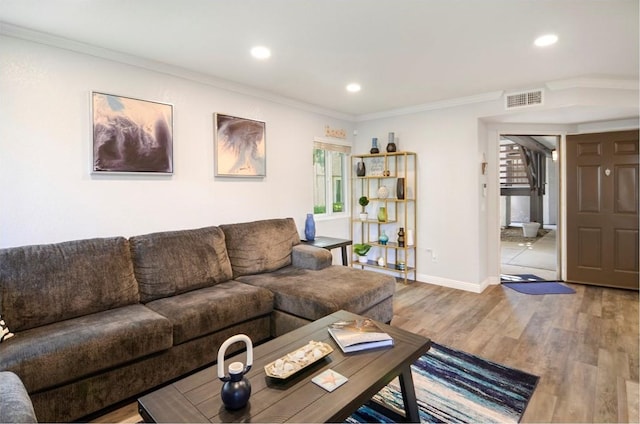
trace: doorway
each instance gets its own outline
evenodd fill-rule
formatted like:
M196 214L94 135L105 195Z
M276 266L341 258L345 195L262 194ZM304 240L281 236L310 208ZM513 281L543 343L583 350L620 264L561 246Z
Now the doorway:
M557 153L560 145L560 135L533 135L505 134L500 136L500 204L501 234L500 238L501 254L501 275L505 278L524 275L543 280L559 280L559 246L557 238L559 222L559 165Z

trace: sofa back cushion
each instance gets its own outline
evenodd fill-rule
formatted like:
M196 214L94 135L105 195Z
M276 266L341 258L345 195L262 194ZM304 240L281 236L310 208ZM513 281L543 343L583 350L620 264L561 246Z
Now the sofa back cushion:
M225 236L220 228L214 226L199 229L162 232L131 237L129 240L131 244L135 275L139 285L141 301L145 303L153 300L170 296L209 286L229 280L232 275L231 266L225 244Z
M0 249L0 314L14 333L43 325L139 302L138 287L134 277L128 240L122 237L79 240L47 245L37 245Z
M300 238L294 221L291 217L282 219L274 219L235 224L221 225L220 228L224 231L227 249L231 263L234 278L241 276L273 271L291 264L292 250L294 246L300 243Z

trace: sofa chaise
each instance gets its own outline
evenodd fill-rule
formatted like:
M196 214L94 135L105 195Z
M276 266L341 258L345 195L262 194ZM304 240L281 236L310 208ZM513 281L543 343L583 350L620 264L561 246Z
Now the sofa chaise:
M15 336L0 343L0 371L12 371L21 379L31 398L36 415L41 421L56 422L76 420L213 363L222 342L234 334L245 333L256 344L285 333L337 310L344 309L385 322L392 320L395 279L391 276L332 264L331 252L300 243L294 219L284 218L133 236L89 239L51 244L0 249L0 315ZM228 349L229 354L243 346Z

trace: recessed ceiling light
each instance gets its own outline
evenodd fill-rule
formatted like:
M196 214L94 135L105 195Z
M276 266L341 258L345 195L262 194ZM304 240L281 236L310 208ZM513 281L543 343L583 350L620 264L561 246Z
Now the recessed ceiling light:
M362 89L361 88L360 84L356 83L351 83L346 86L347 91L348 91L353 93L358 92Z
M271 52L267 47L261 46L256 46L251 49L251 54L254 58L259 59L266 59L270 57L271 56Z
M549 34L538 37L535 41L534 44L539 47L542 47L549 46L556 43L558 40L558 36L554 34Z

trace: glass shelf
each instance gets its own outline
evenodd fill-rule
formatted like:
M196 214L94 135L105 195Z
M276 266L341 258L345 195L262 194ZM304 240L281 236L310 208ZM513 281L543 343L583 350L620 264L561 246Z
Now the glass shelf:
M416 247L415 245L409 246L398 246L397 242L389 242L385 245L380 243L376 241L370 241L366 244L370 244L371 246L378 247L394 249L415 249Z
M353 267L361 266L362 267L369 267L383 269L390 271L398 272L406 274L413 272L416 269L412 267L407 267L403 270L397 268L395 263L388 263L384 266L378 265L377 261L369 260L365 263L356 261L352 263Z
M372 219L362 220L358 218L352 218L353 223L354 222L358 222L372 224L394 224L398 222L395 220L379 221L376 219Z

